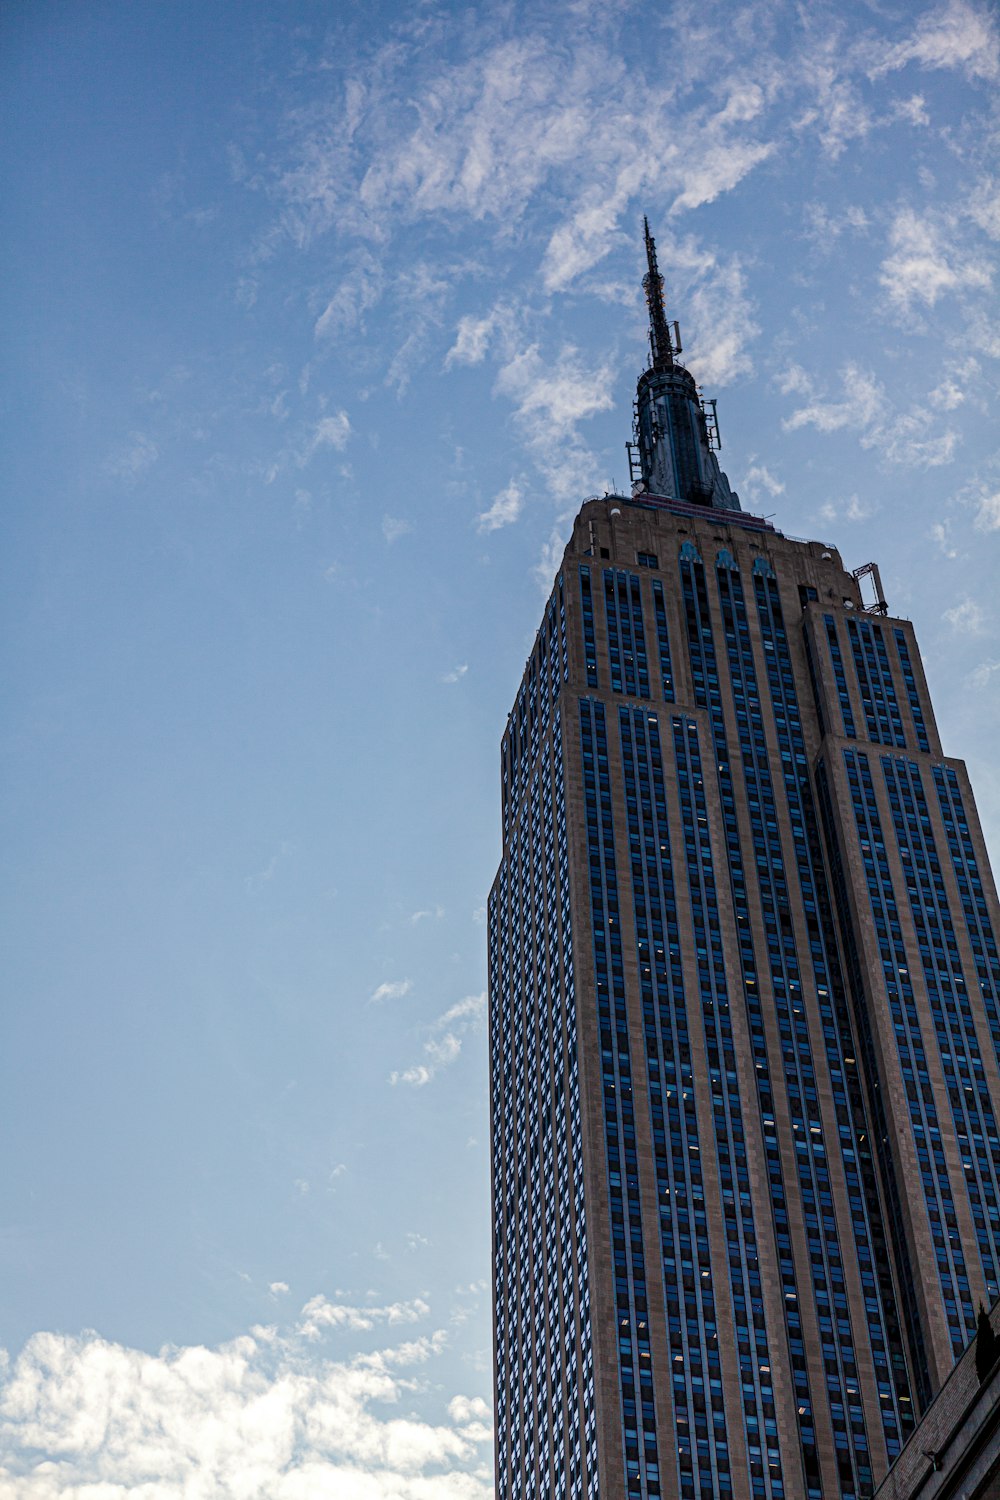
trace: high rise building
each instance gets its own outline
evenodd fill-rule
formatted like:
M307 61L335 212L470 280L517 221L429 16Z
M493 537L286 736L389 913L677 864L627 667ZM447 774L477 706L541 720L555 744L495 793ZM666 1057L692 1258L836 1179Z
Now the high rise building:
M579 512L501 742L503 854L489 904L497 1500L619 1500L660 1496L826 1500L870 1495L976 1329L977 1308L1000 1292L1000 969L996 896L965 765L943 754L912 625L889 614L874 567L849 573L832 545L792 539L741 508L717 462L718 424L683 364L647 229L651 364L637 384L632 493L587 500Z

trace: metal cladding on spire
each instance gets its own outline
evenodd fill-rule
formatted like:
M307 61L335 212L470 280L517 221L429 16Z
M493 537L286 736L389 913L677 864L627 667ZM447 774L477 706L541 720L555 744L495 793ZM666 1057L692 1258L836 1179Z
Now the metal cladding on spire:
M673 368L675 350L666 318L664 298L664 282L657 265L655 243L649 228L648 218L644 217L644 230L648 267L648 272L643 281L649 313L652 368L656 370L665 370Z
M706 405L693 376L677 358L681 351L678 325L668 323L664 302L664 283L657 264L655 244L645 217L644 232L648 269L643 284L649 312L651 363L638 382L633 442L627 445L634 494L643 493L692 504L731 510L740 510L739 500L718 463L719 434L714 401Z

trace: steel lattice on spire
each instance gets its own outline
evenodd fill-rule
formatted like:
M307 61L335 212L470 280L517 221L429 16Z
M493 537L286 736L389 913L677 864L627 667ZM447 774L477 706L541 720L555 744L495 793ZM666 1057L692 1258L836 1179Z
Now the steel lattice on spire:
M642 280L649 311L652 369L665 370L673 367L675 354L680 352L679 340L672 339L666 316L664 294L664 282L657 265L655 242L649 227L648 218L644 217L644 230L648 267L647 275Z

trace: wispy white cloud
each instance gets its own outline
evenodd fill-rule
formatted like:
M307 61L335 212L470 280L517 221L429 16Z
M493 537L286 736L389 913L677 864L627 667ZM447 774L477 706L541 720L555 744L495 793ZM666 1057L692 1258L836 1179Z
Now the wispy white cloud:
M157 462L160 455L159 445L143 432L133 432L127 441L109 456L105 464L106 471L112 476L128 483L134 482Z
M395 517L385 514L381 523L381 529L386 542L391 544L413 531L413 523L405 518Z
M533 439L561 442L574 435L579 422L612 407L611 385L613 372L607 363L591 369L584 366L578 349L571 346L564 347L553 361L543 358L537 344L512 356L499 372L496 383L498 391L513 400L517 417L524 423Z
M971 219L993 240L1000 240L1000 184L995 177L989 176L977 183L965 205L966 211Z
M986 616L982 606L967 595L960 603L944 612L942 618L956 631L961 633L978 634L983 630Z
M418 909L411 913L408 920L410 925L415 927L428 919L435 918L439 920L445 916L445 908L439 904L431 908Z
M928 399L930 404L940 410L953 411L966 400L967 393L961 384L952 377L946 377L929 394Z
M699 279L687 293L686 302L696 334L689 358L689 366L699 381L715 387L729 383L753 370L748 347L760 331L755 315L753 300L748 291L745 274L737 257L723 258L705 254L697 256L701 263Z
M344 1328L354 1331L369 1331L378 1326L395 1326L420 1322L430 1314L429 1305L421 1299L378 1306L356 1305L334 1302L319 1294L310 1299L302 1308L300 1320L296 1326L296 1334L314 1342L326 1328Z
M552 589L552 583L562 561L568 539L560 529L556 528L551 531L547 540L543 542L538 559L532 570L534 576L546 597Z
M544 358L537 343L512 354L500 369L494 386L497 393L511 400L517 425L555 499L562 503L579 498L583 486L594 481L597 462L582 440L579 424L612 406L613 369L608 361L588 367L575 347L566 346L553 358Z
M445 358L445 368L450 368L454 365L474 365L482 362L486 355L493 334L497 325L497 314L494 312L481 318L471 314L463 315L458 322L454 341Z
M341 282L329 298L315 323L314 332L318 339L333 339L362 325L365 312L377 303L382 293L384 284L384 272L381 262L366 246L358 254L358 264Z
M932 308L942 295L966 289L986 289L990 285L992 273L990 265L981 254L962 245L953 226L935 220L927 213L904 207L895 215L889 234L890 253L882 262L879 279L893 305L908 314L917 302Z
M439 1029L453 1025L456 1021L480 1022L484 1019L486 1008L486 993L482 992L464 998L445 1011L433 1024Z
M440 1358L447 1336L438 1330L367 1353L344 1353L343 1344L377 1330L424 1323L430 1310L422 1300L370 1307L334 1303L321 1296L309 1300L293 1330L261 1327L217 1347L173 1347L151 1354L97 1337L38 1333L0 1371L0 1490L21 1500L62 1500L99 1494L109 1500L141 1494L156 1500L181 1500L196 1493L217 1496L251 1495L290 1500L306 1495L321 1500L427 1500L431 1494L452 1500L490 1500L489 1413L480 1399L459 1395L446 1402L437 1394L442 1376L425 1381L418 1372ZM440 1414L431 1420L400 1409L425 1390ZM337 1342L333 1358L322 1347L325 1337Z
M740 488L750 502L765 495L773 498L785 492L785 484L774 476L764 464L755 461L752 454L750 465L745 472Z
M967 0L949 0L945 5L929 7L920 18L911 34L899 43L876 45L869 71L872 78L902 68L912 62L925 69L947 68L962 70L972 79L993 81L1000 77L1000 42L994 16L985 5L976 5Z
M423 1044L421 1061L405 1069L392 1071L388 1081L394 1085L403 1084L418 1088L426 1086L441 1071L456 1061L461 1052L465 1033L481 1024L485 1015L486 997L484 993L464 997L437 1017L430 1029L432 1033Z
M951 538L950 520L934 522L930 528L929 534L944 557L954 559L958 554Z
M814 201L806 204L804 210L805 229L806 236L814 245L823 250L832 251L845 233L866 234L870 227L870 219L864 208L858 204L850 204L834 209L829 206Z
M517 520L521 513L524 501L524 491L522 485L515 479L511 479L508 483L495 497L490 507L477 517L477 529L481 532L491 532L513 523Z
M958 439L957 433L950 428L935 432L928 424L926 409L919 408L905 414L895 411L882 386L871 373L850 362L842 371L843 400L838 401L820 400L812 393L811 382L802 380L802 371L791 372L795 390L812 395L804 406L797 408L782 424L789 432L810 425L822 433L855 430L864 448L877 448L887 462L904 466L939 466L952 460Z
M329 447L341 452L346 446L351 434L351 426L347 413L341 409L335 413L321 417L314 426L305 449L302 462L306 464L319 450Z
M454 667L442 675L441 680L444 684L451 685L460 681L468 673L468 664L464 663Z
M292 851L292 844L288 841L283 840L269 858L264 866L257 871L244 877L244 887L250 895L257 895L272 881L279 867Z
M1000 530L1000 490L992 493L983 494L978 501L974 525L976 529L982 532L991 532Z
M401 999L412 990L412 981L408 978L396 981L385 981L381 983L374 989L369 997L369 1003L377 1004L387 1000Z
M981 663L968 674L967 681L970 687L978 691L986 689L992 685L994 678L1000 674L1000 660L991 659Z
M797 408L783 423L787 431L810 425L827 434L847 428L868 430L877 422L885 400L884 392L874 377L850 362L842 371L843 399L838 402L811 400L805 406ZM797 382L790 388L800 391L799 372L795 369L789 376Z
M876 507L868 503L861 501L857 495L853 494L844 503L838 504L829 501L820 507L819 515L824 521L831 522L838 519L842 519L850 521L861 521L869 518Z

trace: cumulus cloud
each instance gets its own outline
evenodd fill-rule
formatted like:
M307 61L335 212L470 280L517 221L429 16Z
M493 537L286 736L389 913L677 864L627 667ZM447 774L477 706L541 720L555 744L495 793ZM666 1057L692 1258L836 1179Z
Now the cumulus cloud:
M412 987L412 981L408 978L396 981L384 981L375 988L369 997L369 1003L380 1003L386 1000L398 999L403 997L409 993Z
M447 1340L436 1330L404 1343L354 1355L344 1350L344 1341L373 1331L425 1322L430 1309L421 1301L357 1308L318 1297L310 1299L293 1329L259 1328L218 1347L166 1348L154 1355L86 1334L79 1337L39 1332L0 1371L0 1489L14 1500L81 1500L90 1495L115 1500L140 1494L147 1500L183 1500L197 1494L232 1500L424 1500L490 1500L489 1411L479 1398L457 1394L431 1419L410 1410L417 1395L436 1403L440 1376L426 1383L418 1372L438 1357ZM336 1340L336 1354L322 1347L324 1338Z
M417 1088L426 1086L441 1071L456 1061L461 1052L465 1033L482 1024L486 1008L486 992L462 998L444 1012L430 1025L431 1034L423 1044L421 1061L403 1070L393 1070L388 1081L393 1085L402 1084Z
M491 532L516 521L520 515L523 507L524 493L522 486L517 480L511 479L508 483L495 497L490 507L477 517L477 529L481 532Z

